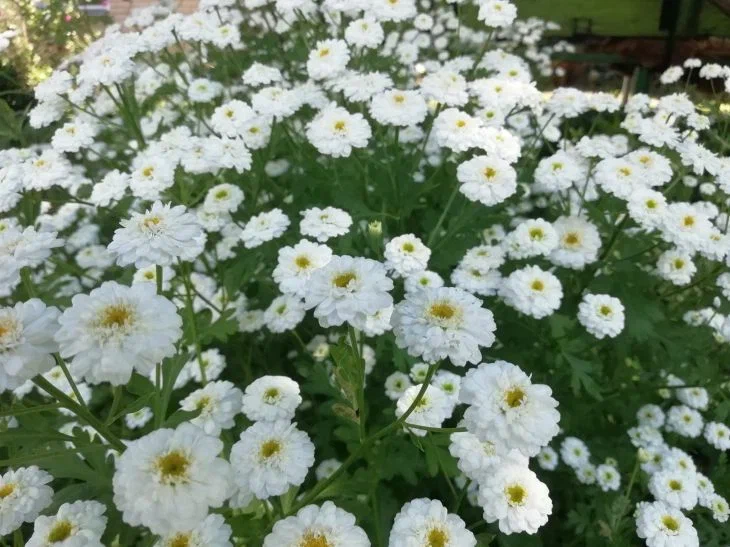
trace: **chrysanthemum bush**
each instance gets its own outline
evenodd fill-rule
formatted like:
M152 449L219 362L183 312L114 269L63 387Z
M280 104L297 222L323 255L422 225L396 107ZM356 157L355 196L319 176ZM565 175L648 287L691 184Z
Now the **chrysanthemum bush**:
M87 546L446 547L556 545L722 546L730 543L728 493L730 319L728 115L722 104L730 70L694 59L665 73L658 93L627 98L563 88L543 94L532 81L550 73L550 48L538 46L547 23L516 21L516 8L505 0L453 3L406 0L203 0L198 12L183 17L156 6L137 12L37 87L30 125L55 131L50 142L0 153L0 389L2 393L0 532L9 546ZM698 98L686 83L697 78L716 93Z

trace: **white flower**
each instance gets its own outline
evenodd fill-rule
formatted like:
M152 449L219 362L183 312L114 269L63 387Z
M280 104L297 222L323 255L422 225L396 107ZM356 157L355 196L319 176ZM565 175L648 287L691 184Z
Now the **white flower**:
M573 437L566 437L561 444L560 453L562 460L568 465L574 468L577 468L588 463L590 458L590 453L585 443L580 439Z
M164 536L159 541L155 543L155 547L198 547L232 547L233 545L230 540L232 531L231 527L227 524L222 516L218 514L210 514L201 522L194 527L186 526L181 529Z
M389 547L428 546L437 546L472 547L476 546L476 539L473 533L467 529L465 523L458 515L449 513L440 501L424 498L419 498L406 503L396 515L390 532Z
M34 298L25 302L19 302L12 308L0 308L0 392L16 388L36 375L49 371L55 363L51 353L57 351L58 347L53 338L58 328L59 309L52 307L47 307L40 299Z
M467 432L451 433L449 449L451 455L457 459L457 466L463 473L473 481L482 482L485 478L485 474L493 473L497 468L507 463L527 466L529 459L518 451L509 449L502 445L491 441L482 441L474 434Z
M131 412L125 415L125 424L131 429L138 429L143 427L153 418L153 413L150 407L144 407L134 412Z
M698 497L696 479L689 474L678 470L662 470L652 475L649 482L649 490L658 500L678 509L692 509L698 502Z
M557 453L554 449L548 446L542 448L537 456L537 460L538 464L542 469L551 471L556 469L559 462L559 457Z
M671 507L660 501L654 502L642 502L637 505L636 518L637 535L646 541L647 547L699 547L699 539L690 519L683 515L680 510Z
M271 83L280 81L283 79L280 69L255 62L242 74L242 81L249 86L254 86L267 85Z
M117 255L117 264L124 266L133 264L138 268L154 265L167 266L172 265L178 258L184 261L192 261L203 251L207 237L194 214L186 213L185 207L165 205L158 201L145 213L133 213L131 217L121 222L121 227L116 230L112 241L108 247L109 251Z
M37 232L34 227L27 227L21 231L13 225L0 231L0 296L8 296L13 289L20 282L20 270L24 267L34 268L48 259L51 254L51 249L62 246L64 242L56 237L56 232Z
M310 52L306 66L309 77L314 80L319 80L333 77L345 70L346 66L350 59L350 53L346 42L342 40L332 39L318 41L315 48Z
M347 42L353 46L372 49L376 48L383 42L384 36L384 32L382 26L375 19L366 17L367 18L357 19L350 22L345 30L345 38Z
M438 428L451 414L453 407L445 393L437 387L429 385L414 409L407 418L405 425L411 424L422 426ZM411 407L422 387L422 383L406 389L396 403L396 417L400 418ZM417 428L411 428L410 432L417 436L425 436L428 431Z
M269 241L281 236L286 230L290 223L290 219L278 208L267 212L263 212L250 218L240 235L242 241L247 249L258 247L265 242Z
M117 458L113 484L115 505L122 513L123 520L133 526L144 525L157 534L164 534L187 529L200 523L206 518L209 508L221 506L233 493L233 474L229 463L218 456L223 449L223 443L190 423L183 423L175 429L159 429L137 440L129 442L125 451Z
M514 169L504 160L487 156L477 156L460 164L457 169L457 179L461 185L459 191L472 201L478 201L484 205L491 206L502 202L515 193L517 188L517 175Z
M247 386L243 398L243 412L250 420L271 422L279 420L293 420L296 409L302 402L298 383L286 376L265 376L256 380Z
M525 466L517 465L507 465L497 468L493 474L488 474L479 489L479 503L482 507L484 512L484 519L488 522L498 521L500 532L507 534L525 532L529 534L533 534L548 521L548 517L552 512L552 502L550 498L548 489L537 477L534 473Z
M558 235L558 247L551 252L548 260L559 266L575 269L583 269L585 265L595 262L598 258L598 252L601 246L600 235L595 225L580 217L573 216L569 217L560 217L552 224Z
M661 254L657 262L657 272L662 278L667 280L676 285L688 285L697 269L690 254L677 250L668 250Z
M406 234L394 238L386 244L384 254L386 261L386 267L393 270L403 277L407 277L411 275L426 269L431 255L431 250L422 243L421 239L412 234Z
M678 400L686 405L699 410L706 410L709 403L709 395L706 389L698 387L693 387L689 388L684 388L675 390L675 394Z
M672 431L682 436L693 438L700 436L702 432L704 424L702 416L698 411L684 405L678 405L670 408L667 414L667 418L665 427L668 431Z
M602 339L607 336L611 338L615 337L624 329L624 307L617 298L607 295L586 294L579 305L578 320L586 329L589 333L599 339Z
M43 510L51 504L53 493L52 488L48 484L54 479L51 475L35 466L25 468L11 469L0 475L0 535L4 536L11 533L17 529L25 522L33 522L39 514Z
M558 278L551 273L543 270L537 266L528 266L511 273L504 281L500 290L500 295L508 305L523 313L539 319L549 316L559 308L563 295L562 286Z
M355 516L337 507L331 501L326 501L321 507L314 505L309 505L299 510L296 515L277 521L274 526L271 533L265 537L263 547L316 547L320 546L365 547L370 547L370 542L365 532L357 526Z
M33 534L26 543L26 547L102 547L101 538L105 530L107 519L104 515L106 508L103 504L96 501L76 501L72 503L65 503L60 506L55 516L40 516L35 520Z
M708 505L712 511L714 520L723 523L727 522L730 517L730 506L725 498L716 494L711 497Z
M243 201L244 197L243 191L239 187L226 183L213 186L208 192L204 201L203 207L206 212L215 213L235 212Z
M292 247L287 246L279 249L277 266L273 271L273 278L283 293L292 294L302 298L305 294L307 285L313 272L327 265L332 257L332 250L327 246L314 243L307 240L302 240Z
M615 466L607 464L602 464L597 467L596 472L597 481L599 485L604 492L619 490L621 480L621 476Z
M399 90L395 89L385 91L373 97L370 106L370 112L372 117L381 124L405 127L413 126L422 123L428 112L426 102L422 96L418 91L410 90Z
M207 384L202 388L193 392L180 402L180 408L188 412L199 411L198 415L189 422L198 426L208 435L219 436L222 429L230 429L234 424L234 418L241 412L242 398L242 392L229 381L214 381Z
M502 243L503 247L509 254L512 258L521 259L537 256L550 254L558 246L559 240L557 231L553 228L551 224L543 219L540 218L536 219L529 219L519 224L514 231L509 233Z
M489 364L481 364L475 369L469 371L462 381L459 400L469 406L463 416L467 429L483 441L491 441L510 449L515 449L530 457L534 456L559 432L558 423L561 415L556 409L558 402L554 399L550 388L542 384L532 384L529 377L518 367L505 361L499 361Z
M410 377L405 373L396 371L387 377L385 383L385 388L386 396L393 401L397 401L412 384Z
M710 445L719 450L726 451L730 450L730 428L723 423L713 422L708 422L704 431L704 437Z
M345 256L335 256L327 265L313 273L305 292L305 308L310 309L315 308L314 315L323 327L337 326L347 322L356 328L362 328L368 316L393 304L389 291L393 289L393 282L386 275L385 267L377 261L365 258Z
M61 327L55 335L55 340L59 344L61 356L66 359L71 358L70 368L75 376L84 377L91 383L108 381L115 385L127 384L134 369L144 376L149 375L159 361L175 354L175 345L182 333L182 322L174 305L166 298L155 293L155 287L147 283L127 287L114 282L106 282L88 295L78 294L72 298L72 306L64 311L59 320Z
M506 0L480 0L478 3L480 7L478 14L478 19L488 26L498 28L508 27L513 23L517 16L517 8L512 4Z
M327 207L323 209L316 207L305 210L301 213L303 217L300 223L300 230L302 235L312 237L318 241L322 242L326 241L330 238L346 234L352 224L352 217L345 211L332 207Z
M391 321L398 346L407 349L409 354L431 363L448 358L457 366L464 366L468 363L478 363L481 359L480 347L491 347L495 340L496 325L491 311L481 307L481 302L475 297L461 289L441 287L407 294L404 300L396 305Z
M414 293L429 288L439 288L444 286L444 282L440 275L431 271L422 271L410 275L405 279L404 286L406 293Z
M307 139L320 153L337 157L349 157L353 148L361 148L366 147L371 136L371 128L361 113L351 114L344 108L331 105L324 109L308 124L306 132Z
M641 407L637 412L637 420L640 425L655 428L659 428L663 426L665 421L665 415L661 407L653 404L648 404Z
M235 472L235 481L239 488L251 492L260 500L286 493L291 486L298 486L303 483L309 469L314 463L314 446L307 434L297 429L296 425L286 420L280 420L272 422L257 422L241 433L240 440L234 444L231 450L231 464Z

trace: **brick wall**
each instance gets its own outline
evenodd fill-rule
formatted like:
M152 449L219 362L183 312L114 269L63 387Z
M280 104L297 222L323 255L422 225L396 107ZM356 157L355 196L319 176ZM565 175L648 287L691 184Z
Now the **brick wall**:
M160 0L111 0L109 13L116 22L121 23L128 16L132 9L146 6L157 3ZM197 7L198 0L178 0L177 5L177 11L184 13L192 13Z

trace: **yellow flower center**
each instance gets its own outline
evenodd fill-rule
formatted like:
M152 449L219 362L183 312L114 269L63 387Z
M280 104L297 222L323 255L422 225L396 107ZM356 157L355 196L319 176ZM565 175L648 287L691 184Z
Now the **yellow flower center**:
M689 215L684 217L683 221L683 225L686 227L690 227L694 225L695 223L695 218Z
M538 228L533 228L529 230L529 234L532 241L536 240L541 241L544 237L544 233L542 229Z
M172 538L168 544L168 547L190 547L190 533L178 533Z
M553 164L552 162L552 167L553 171L555 171L562 170L564 166L563 163L559 162L554 162Z
M311 264L311 263L310 259L306 256L305 255L301 255L296 258L295 261L296 266L302 269L308 268Z
M276 388L269 388L264 392L264 396L265 400L270 401L274 401L279 398L279 390Z
M259 455L261 459L267 459L272 457L280 452L282 447L280 441L273 439L266 441L260 446Z
M102 311L100 325L106 328L120 328L131 324L133 320L133 312L129 307L123 304L114 304L107 307Z
M680 529L680 524L678 520L673 517L669 515L662 516L662 523L666 529L672 532L676 532Z
M221 200L227 198L229 195L228 191L223 189L221 189L215 194L215 198L219 200Z
M144 177L148 178L152 176L155 170L153 166L149 166L142 169L142 173Z
M683 260L678 258L679 259L675 259L674 263L675 269L677 269L678 270L683 268L685 264Z
M336 287L341 288L347 288L351 282L357 279L357 275L353 272L345 272L338 275L334 278L333 283Z
M154 216L146 217L144 218L143 223L144 227L148 229L151 229L155 227L160 225L162 221L161 217L160 217L156 215L152 215Z
M456 314L456 310L451 304L444 302L432 304L429 310L430 315L439 319L450 319Z
M167 483L181 481L187 478L188 469L191 463L190 459L183 453L177 450L174 450L164 455L159 457L156 462L156 466L162 480Z
M73 529L72 523L67 520L63 520L55 523L51 529L47 537L47 541L50 543L54 543L61 542L67 539L71 536Z
M631 170L627 167L623 167L619 169L619 173L624 176L627 177L631 175Z
M566 245L573 246L579 243L580 239L577 233L573 232L570 232L565 235L563 240Z
M316 533L311 531L307 531L302 537L298 547L331 547L330 543L325 535L321 533Z
M252 126L248 130L250 134L256 134L260 132L260 128L256 126Z
M678 491L682 489L682 485L680 481L673 479L669 481L669 488L674 491Z
M329 55L330 51L330 49L328 48L323 48L319 50L319 56L321 57L325 57Z
M16 487L15 484L11 483L7 483L0 486L0 499L3 499L9 496L14 492Z
M488 167L483 171L484 175L488 180L492 180L496 176L497 172L494 168L490 167Z
M342 120L334 122L334 129L337 131L344 131L346 127L346 122Z
M414 251L415 249L414 245L410 242L407 242L403 244L402 249L404 251L410 253Z
M405 96L401 94L398 94L393 97L394 102L401 104L405 102Z
M507 497L508 502L511 506L520 505L524 504L527 496L527 491L520 484L515 484L505 488L505 493Z
M467 124L468 123L464 120L459 120L455 123L458 128L462 128L466 126Z
M445 531L439 528L434 528L429 531L427 538L427 542L426 547L446 547L448 540L448 536Z
M604 316L609 316L612 312L612 310L610 306L606 305L602 305L599 309L600 314Z
M646 202L646 207L649 209L654 209L656 208L658 204L657 203L654 199L648 199Z
M505 403L511 408L517 408L523 404L526 396L525 392L519 387L515 387L505 392L504 399Z
M545 287L543 281L537 279L532 282L531 286L532 290L537 291L543 291Z

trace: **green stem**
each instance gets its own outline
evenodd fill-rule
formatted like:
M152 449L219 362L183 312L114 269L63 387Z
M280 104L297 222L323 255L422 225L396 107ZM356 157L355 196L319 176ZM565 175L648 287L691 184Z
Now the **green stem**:
M435 237L443 224L448 213L454 201L460 187L460 184L455 184L454 188L442 213L435 226L432 230L428 237L426 245L429 246L433 243Z
M357 339L357 334L353 326L348 325L348 330L351 348L354 356L358 363L358 370L360 374L358 392L357 397L358 401L358 416L360 440L361 445L365 441L366 435L366 419L365 396L364 391L365 387L365 367L359 347Z
M188 269L183 267L183 281L186 292L186 310L196 353L196 357L199 365L201 377L201 382L203 385L207 384L207 380L202 357L202 350L198 335L192 296L193 291Z

